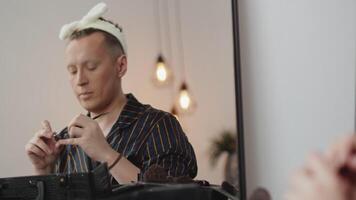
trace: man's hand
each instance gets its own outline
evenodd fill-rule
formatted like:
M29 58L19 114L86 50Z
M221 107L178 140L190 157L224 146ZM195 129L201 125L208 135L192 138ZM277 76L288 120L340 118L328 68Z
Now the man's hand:
M69 145L67 144L75 145L79 145L85 152L89 157L96 161L103 162L109 162L112 160L111 156L115 152L108 143L98 123L94 120L82 114L80 114L72 120L68 126L68 132L71 138L67 139L59 140L56 145L57 147L61 145Z
M327 200L356 200L356 187L355 183L356 165L355 161L356 161L355 151L356 147L356 136L352 135L341 139L330 148L327 150L326 154L313 154L310 156L306 165L295 173L291 180L291 185L287 194L287 200L295 200L299 199L308 200L316 200L320 199Z
M334 164L321 155L317 154L310 155L306 165L295 173L290 182L291 182L289 190L286 196L286 200L317 200L321 199L326 200L351 200L350 196L351 186L348 182L344 181L337 171Z
M351 172L356 173L356 135L352 134L342 138L339 140L328 149L326 153L326 157L336 165L335 167L342 168L346 169Z
M35 135L25 146L25 150L30 160L34 167L36 175L45 175L51 173L53 169L55 161L61 149L55 146L56 142L53 137L53 133L49 122L45 120L42 123L42 127Z

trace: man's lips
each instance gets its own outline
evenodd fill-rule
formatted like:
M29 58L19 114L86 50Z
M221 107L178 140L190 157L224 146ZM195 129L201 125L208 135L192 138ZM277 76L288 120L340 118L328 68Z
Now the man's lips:
M86 98L92 95L94 93L92 92L83 92L78 95L78 96L82 98Z

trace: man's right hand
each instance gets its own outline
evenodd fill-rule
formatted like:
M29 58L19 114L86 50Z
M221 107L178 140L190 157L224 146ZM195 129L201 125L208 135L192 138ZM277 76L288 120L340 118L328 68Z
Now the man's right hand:
M46 120L42 122L42 127L28 143L26 144L25 149L28 156L32 164L33 164L36 175L44 175L49 174L53 172L55 162L60 152L63 147L56 147L56 142L53 136L53 132L51 128L50 123Z

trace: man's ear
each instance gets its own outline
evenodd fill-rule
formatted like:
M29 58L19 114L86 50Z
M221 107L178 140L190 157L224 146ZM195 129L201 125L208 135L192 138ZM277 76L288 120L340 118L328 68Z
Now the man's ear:
M126 55L122 55L118 57L115 62L116 71L116 75L118 78L122 78L126 73L127 69L127 59Z

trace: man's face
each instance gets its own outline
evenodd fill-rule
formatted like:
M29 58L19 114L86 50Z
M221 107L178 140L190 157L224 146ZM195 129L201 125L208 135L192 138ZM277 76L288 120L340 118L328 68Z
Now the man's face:
M69 74L71 86L81 106L90 112L101 112L113 101L119 90L121 77L118 75L117 60L110 53L106 46L103 33L97 32L84 37L70 41L66 49L67 67Z

